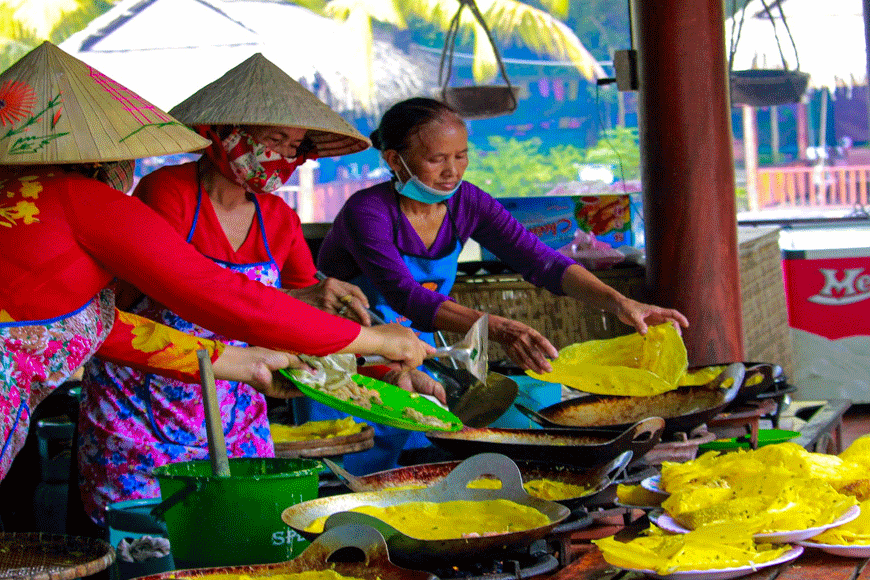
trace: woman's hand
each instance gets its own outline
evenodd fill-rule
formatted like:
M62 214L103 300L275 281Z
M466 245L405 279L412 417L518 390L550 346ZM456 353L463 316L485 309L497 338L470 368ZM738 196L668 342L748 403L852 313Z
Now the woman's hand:
M490 314L489 331L489 337L503 346L511 360L518 364L524 369L540 373L552 372L552 367L548 359L554 359L558 357L558 350L542 335L532 328L520 322Z
M668 309L648 304L638 302L628 298L624 297L618 301L616 314L623 323L633 326L641 335L646 335L649 326L671 321L679 333L680 327L688 328L689 322L683 314L674 309Z
M357 338L339 352L350 352L361 355L381 355L390 362L386 365L395 370L406 370L419 366L427 355L434 353L434 347L420 340L412 330L399 324L386 324L372 327L362 327L360 333Z
M301 396L301 392L293 386L291 382L275 371L285 368L309 368L298 357L289 353L257 347L251 347L243 348L227 345L225 350L213 365L214 374L217 379L236 381L247 383L266 396L278 398L288 398Z
M369 303L364 293L355 285L333 278L327 278L317 283L304 288L284 289L287 294L318 309L350 319L364 326L371 326L371 321L367 311Z
M392 370L385 374L382 380L385 382L396 385L404 390L433 396L441 402L446 404L446 393L443 385L424 372L415 368L407 370Z

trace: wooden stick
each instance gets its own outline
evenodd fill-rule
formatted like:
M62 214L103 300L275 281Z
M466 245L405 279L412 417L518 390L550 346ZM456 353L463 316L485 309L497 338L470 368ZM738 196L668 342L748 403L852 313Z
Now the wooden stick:
M212 467L215 477L227 477L231 476L223 430L212 365L208 351L204 350L197 350L201 379L209 452Z

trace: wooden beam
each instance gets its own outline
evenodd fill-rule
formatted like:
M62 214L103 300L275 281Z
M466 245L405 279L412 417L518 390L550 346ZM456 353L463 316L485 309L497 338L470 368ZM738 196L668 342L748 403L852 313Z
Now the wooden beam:
M632 0L633 29L637 37L639 72L639 122L643 175L647 260L646 280L652 302L680 309L689 319L691 327L683 332L691 364L700 365L743 360L743 340L737 242L735 188L722 0L698 0L664 1Z

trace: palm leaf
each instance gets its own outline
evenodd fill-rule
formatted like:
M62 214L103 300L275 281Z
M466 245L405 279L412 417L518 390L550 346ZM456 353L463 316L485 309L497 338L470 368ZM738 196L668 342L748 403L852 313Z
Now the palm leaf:
M602 68L569 27L549 13L515 0L480 0L479 4L485 20L498 37L504 40L518 42L534 51L558 60L568 60L586 78L590 80L606 76Z
M570 0L541 0L542 5L553 15L561 19L567 18L570 8Z
M588 80L606 76L602 68L569 27L548 12L515 0L477 0L477 4L487 25L496 37L504 42L515 42L549 58L568 61ZM494 52L484 50L482 44L487 41L470 10L463 10L460 26L467 31L475 31L475 59L481 58L484 62L475 62L473 66L476 82L484 82L491 79L498 72ZM446 30L459 5L456 0L409 0L403 6L406 12L430 22ZM556 13L567 6L567 0L545 0L545 4Z
M404 17L395 0L330 0L324 9L324 13L336 19L345 20L353 15L357 17L362 14L369 18L395 26L400 29L408 28Z

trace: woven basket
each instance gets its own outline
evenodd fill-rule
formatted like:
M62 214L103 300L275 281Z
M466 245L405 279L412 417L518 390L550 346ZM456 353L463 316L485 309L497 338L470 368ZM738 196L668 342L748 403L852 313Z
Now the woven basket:
M584 340L610 338L631 333L633 329L619 321L614 315L589 307L575 299L551 294L548 290L536 287L524 281L517 274L501 274L458 277L451 295L458 303L471 308L498 315L522 322L541 332L557 349ZM638 267L593 272L602 280L625 295L635 298L643 297L644 290L644 270ZM506 359L506 355L501 345L491 340L489 352L490 360ZM461 339L461 335L449 335L448 341L452 343Z
M742 70L732 72L730 76L732 102L757 107L766 107L798 102L807 89L810 74L799 71L781 70Z

